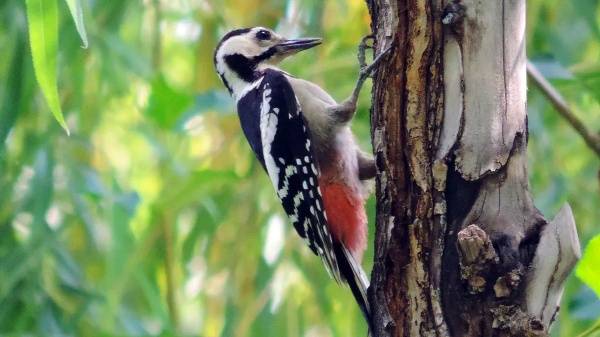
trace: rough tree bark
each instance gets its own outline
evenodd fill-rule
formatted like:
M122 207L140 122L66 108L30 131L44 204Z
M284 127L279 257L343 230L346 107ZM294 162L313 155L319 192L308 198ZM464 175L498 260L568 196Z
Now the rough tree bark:
M394 44L395 49L378 71L374 80L372 119L372 139L378 167L375 260L369 297L374 313L374 336L545 336L557 311L564 281L579 256L579 245L571 210L567 204L551 222L547 222L534 205L528 189L526 150L527 141L525 27L525 0L466 0L459 3L436 0L367 0L376 41L376 55Z

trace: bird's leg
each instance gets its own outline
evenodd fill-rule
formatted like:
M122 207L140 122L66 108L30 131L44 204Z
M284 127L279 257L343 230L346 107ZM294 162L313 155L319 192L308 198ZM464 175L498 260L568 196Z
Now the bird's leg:
M360 180L369 180L375 178L377 171L375 160L372 156L365 153L361 151L357 151L358 173Z
M367 41L373 39L372 34L363 38L358 48L358 59L360 66L359 77L351 96L339 104L331 107L330 108L331 115L336 116L336 119L342 123L350 122L355 112L358 98L363 85L367 78L372 76L373 71L379 66L381 62L388 54L392 50L393 46L389 47L376 57L370 65L367 65L365 59L365 53L366 49L372 49L372 46L367 45Z

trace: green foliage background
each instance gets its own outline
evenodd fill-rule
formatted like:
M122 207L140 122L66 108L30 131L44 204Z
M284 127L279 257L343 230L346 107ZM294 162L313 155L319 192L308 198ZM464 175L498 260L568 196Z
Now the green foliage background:
M36 80L31 54L26 6L41 0L0 0L0 242L0 335L17 336L364 336L366 329L348 290L335 285L285 221L266 177L252 156L241 134L233 104L213 71L212 52L220 36L234 27L264 25L291 36L323 36L324 44L285 63L283 68L296 75L315 81L341 100L350 93L357 74L356 44L368 31L369 19L364 1L276 0L81 1L84 18L75 18L80 32L85 21L88 41L82 42L70 13L78 13L78 0L57 1L58 25L57 83L60 106L46 104L54 84L42 77L44 94ZM593 0L532 0L528 2L528 54L563 93L591 129L600 131L600 4ZM583 246L597 233L600 216L599 161L535 88L530 88L529 110L531 187L538 207L551 219L566 200L572 204ZM590 288L571 275L553 335L575 336L593 324L600 314L600 301L591 289L598 289L600 266L591 253L581 273ZM369 90L364 90L353 128L365 149L369 149ZM62 111L71 133L69 137L50 114ZM364 259L368 271L371 266L372 246ZM51 74L54 60L46 59ZM368 206L373 220L373 200Z

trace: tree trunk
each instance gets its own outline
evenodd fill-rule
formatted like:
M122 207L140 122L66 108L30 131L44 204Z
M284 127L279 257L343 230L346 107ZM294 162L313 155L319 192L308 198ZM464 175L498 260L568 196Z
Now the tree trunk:
M545 336L557 310L564 281L579 256L579 246L573 217L567 204L552 222L547 222L533 204L528 188L526 148L527 141L525 29L525 0L443 2L439 0L369 0L368 4L378 54L393 44L395 49L379 69L374 80L372 120L372 140L378 168L375 260L369 297L374 317L374 336L487 336Z

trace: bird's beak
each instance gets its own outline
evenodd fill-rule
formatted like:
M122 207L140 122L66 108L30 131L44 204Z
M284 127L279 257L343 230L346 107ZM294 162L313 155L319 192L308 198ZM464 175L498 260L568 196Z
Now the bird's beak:
M277 53L284 55L289 55L304 50L309 49L318 45L321 44L322 40L321 38L300 38L296 39L287 39L276 45Z

